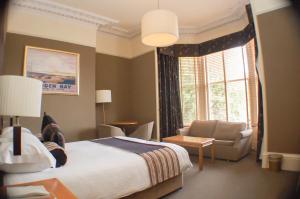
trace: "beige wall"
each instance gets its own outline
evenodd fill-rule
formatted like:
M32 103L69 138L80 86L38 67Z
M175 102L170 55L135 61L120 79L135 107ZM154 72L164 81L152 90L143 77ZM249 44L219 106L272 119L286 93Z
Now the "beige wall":
M155 80L156 82L155 73L155 56L154 51L147 53L138 57L131 59L131 73L130 77L131 85L130 89L131 101L131 117L136 120L140 123L144 123L152 121L158 122L156 116L156 95ZM154 125L153 137L156 137L156 129Z
M118 57L97 53L96 58L96 90L107 89L112 90L112 103L105 104L106 112L106 122L109 123L113 121L127 120L130 119L130 93L129 95L130 87L130 60L125 58ZM102 104L97 104L96 123L99 124L103 122Z
M78 45L52 40L16 34L8 33L5 47L4 70L4 74L22 75L22 71L25 45L28 45L53 49L68 51L78 53L80 54L80 96L49 95L43 95L42 104L42 111L45 111L55 118L65 134L67 141L72 141L93 138L95 137L95 59L95 48ZM41 118L22 118L21 121L22 126L29 128L35 133L39 133L41 126Z
M153 51L131 59L123 58L107 55L97 53L96 70L96 89L112 89L112 103L106 104L106 109L107 123L120 120L135 120L142 124L151 121L157 122L156 113L155 67L155 55ZM97 124L103 122L102 106L100 103L97 107ZM154 128L153 137L156 137L156 128Z
M4 51L4 45L6 37L7 26L7 22L8 6L9 1L7 0L2 0L0 4L0 74L2 74L3 70Z
M119 57L128 58L128 59L132 58L132 51L131 42L129 38L121 37L111 34L98 31L96 35L97 35L96 42L96 49L97 53L111 55Z
M42 112L46 111L56 119L65 134L67 141L73 141L94 138L96 124L103 123L102 110L102 104L95 104L95 90L102 89L108 89L112 90L112 103L106 104L107 122L125 120L136 120L140 123L151 121L156 121L155 84L155 61L154 52L147 53L133 59L129 59L97 53L95 53L95 48L35 37L28 36L11 33L8 33L5 51L4 74L22 75L22 71L25 45L41 47L67 51L80 53L80 96L50 95L43 95L42 106ZM41 118L22 118L21 121L22 126L29 128L35 133L39 133L41 126ZM156 128L153 133L156 135Z
M299 59L300 47L300 24L299 17L290 6L289 7L258 15L257 19L257 23L259 27L264 66L266 101L267 109L268 143L268 151L286 153L300 153L300 127L299 123L300 101L300 63Z

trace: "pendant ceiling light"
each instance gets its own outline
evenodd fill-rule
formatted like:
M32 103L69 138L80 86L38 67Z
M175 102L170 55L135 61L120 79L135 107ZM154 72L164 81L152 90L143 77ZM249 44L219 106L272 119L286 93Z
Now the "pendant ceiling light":
M147 12L142 18L141 27L141 32L142 42L146 45L150 46L161 47L168 46L173 44L177 41L179 37L178 28L178 20L176 15L172 12L168 10L160 9L159 6L159 0L158 1L158 9Z

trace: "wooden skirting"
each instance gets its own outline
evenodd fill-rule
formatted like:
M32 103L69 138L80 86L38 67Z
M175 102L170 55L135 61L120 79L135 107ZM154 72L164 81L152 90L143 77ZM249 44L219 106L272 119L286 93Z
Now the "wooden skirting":
M156 199L166 195L179 189L182 188L183 184L183 178L182 174L178 176L170 179L153 187L147 189L133 194L129 196L124 197L121 199L146 199L144 198L151 199Z
M293 154L283 153L271 152L267 152L262 154L262 168L269 168L269 158L268 158L270 154L279 154L283 156L282 161L281 169L283 170L290 171L294 171L299 172L300 170L300 154Z

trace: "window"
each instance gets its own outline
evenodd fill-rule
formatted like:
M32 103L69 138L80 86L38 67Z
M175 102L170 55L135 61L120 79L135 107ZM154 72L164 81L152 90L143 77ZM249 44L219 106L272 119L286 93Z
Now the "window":
M254 42L253 40L244 46L237 47L200 57L179 57L180 71L180 75L181 95L183 118L184 125L189 125L194 119L208 120L222 120L236 122L244 122L249 125L256 126L257 120L257 78L255 65Z

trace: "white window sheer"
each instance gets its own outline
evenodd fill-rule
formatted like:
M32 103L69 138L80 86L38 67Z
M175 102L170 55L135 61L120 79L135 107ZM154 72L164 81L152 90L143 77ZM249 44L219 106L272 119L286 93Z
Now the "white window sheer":
M257 76L255 66L254 40L251 40L248 44L200 57L179 57L180 73L181 96L183 119L184 125L188 126L194 119L209 120L220 120L238 122L244 122L256 131L258 113L257 88Z

